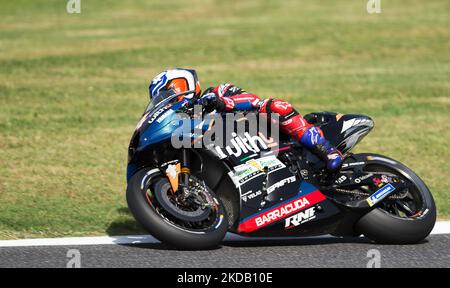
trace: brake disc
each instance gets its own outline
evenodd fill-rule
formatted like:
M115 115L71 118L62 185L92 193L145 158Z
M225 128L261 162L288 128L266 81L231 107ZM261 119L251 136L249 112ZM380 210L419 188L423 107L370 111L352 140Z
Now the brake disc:
M185 221L192 222L199 222L207 219L211 212L211 208L207 205L202 206L194 203L189 203L192 204L188 207L186 201L178 201L177 196L171 190L171 186L169 182L165 179L161 179L156 183L154 187L154 191L155 197L158 202L164 209L167 212L178 219ZM191 205L195 205L194 207Z

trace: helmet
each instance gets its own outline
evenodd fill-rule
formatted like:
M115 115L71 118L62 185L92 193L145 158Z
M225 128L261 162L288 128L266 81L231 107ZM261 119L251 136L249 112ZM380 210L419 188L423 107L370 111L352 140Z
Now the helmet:
M167 95L179 94L185 92L192 91L192 93L183 94L178 97L178 101L182 101L184 99L191 99L195 96L200 95L201 91L200 83L199 83L196 71L192 69L187 69L177 68L175 69L167 70L162 72L155 77L152 81L149 87L149 93L150 99L152 99L159 94L163 92L172 92Z

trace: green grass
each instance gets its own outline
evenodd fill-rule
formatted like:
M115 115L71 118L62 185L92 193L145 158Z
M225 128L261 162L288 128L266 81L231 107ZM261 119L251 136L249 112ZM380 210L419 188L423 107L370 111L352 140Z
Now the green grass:
M370 15L366 13L366 1L295 1L222 1L206 0L184 1L104 1L82 0L82 13L69 15L65 11L66 0L16 1L0 0L0 239L24 237L137 233L142 230L127 212L124 196L127 147L130 136L147 100L147 83L154 75L169 67L193 67L197 70L204 87L224 81L231 81L263 97L280 97L294 102L302 113L322 110L365 113L375 118L376 129L362 142L357 151L369 151L388 155L408 165L426 181L435 196L440 217L450 217L450 99L449 90L450 68L450 2L443 0L417 1L382 1L382 13Z

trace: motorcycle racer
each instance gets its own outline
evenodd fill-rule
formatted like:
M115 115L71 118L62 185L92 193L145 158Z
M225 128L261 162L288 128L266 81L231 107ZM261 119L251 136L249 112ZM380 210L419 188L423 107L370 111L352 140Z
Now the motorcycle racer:
M201 91L200 84L195 70L178 68L164 71L156 76L152 81L149 87L150 97L151 99L163 91L173 90L176 94L184 92L191 91L193 92L179 97L178 101L184 101L188 102L195 97L199 97L196 104L204 105L218 112L252 111L260 113L266 113L270 116L271 112L279 114L279 125L282 132L295 138L302 145L326 162L328 171L334 171L338 169L342 163L343 159L341 152L334 147L324 136L323 132L320 128L309 123L294 109L290 103L284 100L272 98L266 99L261 99L257 95L247 92L241 88L229 83L221 84L215 87L208 87L200 97Z

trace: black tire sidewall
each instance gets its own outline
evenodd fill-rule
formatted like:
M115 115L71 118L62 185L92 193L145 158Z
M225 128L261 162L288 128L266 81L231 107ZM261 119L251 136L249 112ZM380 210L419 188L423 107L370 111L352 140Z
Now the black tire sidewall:
M227 231L228 227L227 213L223 210L223 219L217 228L209 232L200 234L189 230L185 230L167 222L150 206L141 188L141 184L143 177L152 169L148 168L144 168L133 175L128 184L126 196L129 209L137 221L153 236L162 242L180 249L185 249L189 250L194 249L207 249L217 247L223 239ZM214 197L219 201L219 205L224 209L223 205L218 197Z

